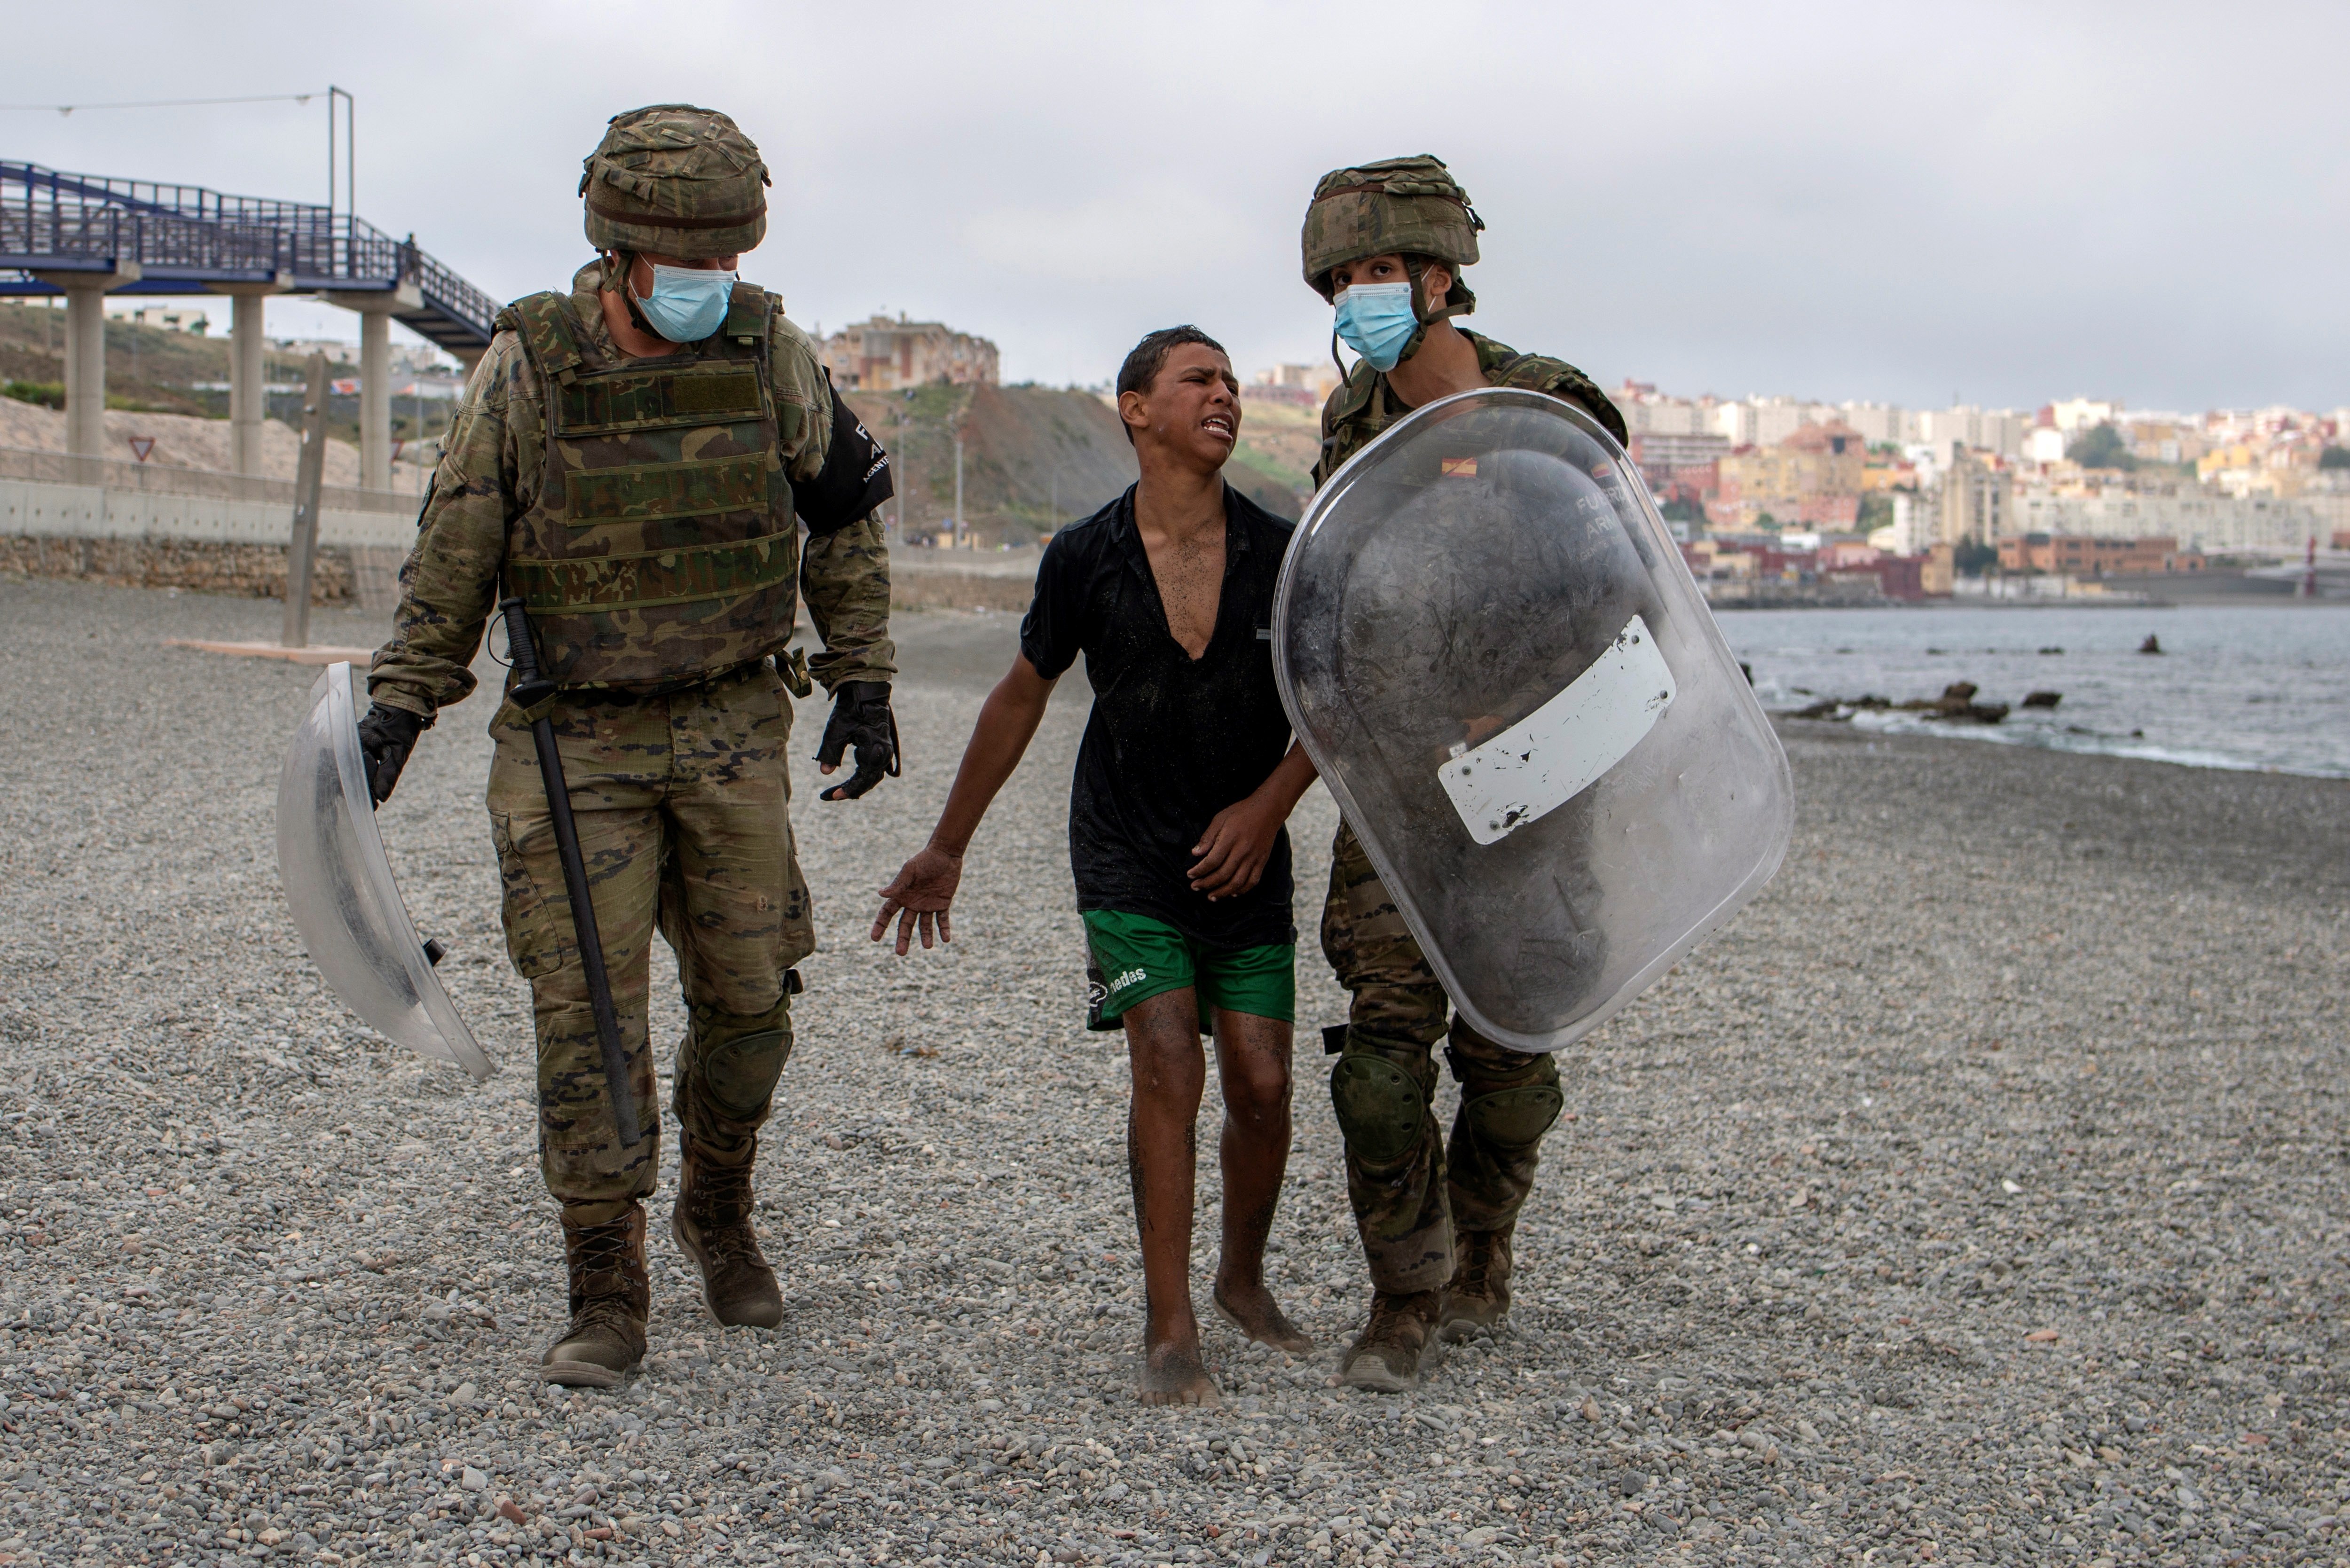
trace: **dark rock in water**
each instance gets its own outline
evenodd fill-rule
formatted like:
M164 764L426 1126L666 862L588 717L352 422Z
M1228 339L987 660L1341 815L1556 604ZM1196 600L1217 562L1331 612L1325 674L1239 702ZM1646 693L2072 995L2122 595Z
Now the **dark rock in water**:
M2043 656L2062 655L2065 650L2060 646L2051 646L2039 649L2038 653Z
M1900 711L1918 711L1941 721L1993 723L2001 722L2010 712L2009 705L1976 703L1972 701L1979 689L1972 682L1960 681L1948 685L1940 698L1932 700L1915 700L1896 705Z
M1753 686L1753 679L1751 663L1741 660L1740 669L1747 680L1750 687Z
M2159 655L2164 651L2160 645L2157 635L2150 634L2144 639L2137 651L2142 654Z
M1837 711L1841 705L1836 700L1831 698L1818 701L1801 710L1795 711L1789 715L1794 718L1807 720L1834 720L1839 717Z
M2055 710L2061 701L2061 693L2048 691L2036 691L2027 694L2021 704L2022 708Z

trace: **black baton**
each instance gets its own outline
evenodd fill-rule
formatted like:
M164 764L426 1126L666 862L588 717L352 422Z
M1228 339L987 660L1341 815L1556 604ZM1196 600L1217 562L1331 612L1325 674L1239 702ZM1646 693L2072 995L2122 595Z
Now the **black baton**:
M532 731L599 1044L603 1069L621 1147L632 1147L639 1135L632 1089L588 885L551 717L542 715L534 722ZM527 710L555 693L557 687L540 671L523 598L515 596L500 601L516 680L509 696L519 708Z

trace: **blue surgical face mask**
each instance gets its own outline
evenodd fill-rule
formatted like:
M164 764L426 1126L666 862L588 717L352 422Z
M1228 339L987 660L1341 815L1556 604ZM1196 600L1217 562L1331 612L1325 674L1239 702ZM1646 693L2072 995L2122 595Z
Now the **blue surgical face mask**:
M736 275L729 272L653 265L654 284L649 296L634 296L649 325L664 338L673 343L697 343L715 332L726 316Z
M1381 373L1393 369L1419 325L1413 307L1413 283L1357 285L1347 289L1336 300L1336 329L1341 339Z

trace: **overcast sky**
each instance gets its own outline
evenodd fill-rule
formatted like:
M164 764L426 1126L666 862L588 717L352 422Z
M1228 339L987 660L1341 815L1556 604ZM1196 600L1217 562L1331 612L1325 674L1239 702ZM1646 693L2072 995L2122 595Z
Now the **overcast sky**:
M723 108L759 142L776 177L769 239L743 265L807 326L901 311L993 337L1008 380L1101 381L1142 331L1190 319L1223 339L1242 370L1327 355L1328 311L1298 278L1296 228L1315 178L1336 164L1426 151L1447 159L1488 223L1474 325L1515 346L1569 358L1610 387L1629 375L1674 391L2024 407L2082 393L2152 408L2350 403L2350 7L2309 5L1568 5L1498 4L839 5L413 3L391 8L252 3L213 9L119 0L97 12L45 5L12 14L6 98L40 102L269 94L340 84L358 95L359 210L503 298L564 283L586 254L576 190L579 163L614 111L676 99ZM203 183L243 194L324 198L324 100L310 104L0 114L0 154L76 171Z

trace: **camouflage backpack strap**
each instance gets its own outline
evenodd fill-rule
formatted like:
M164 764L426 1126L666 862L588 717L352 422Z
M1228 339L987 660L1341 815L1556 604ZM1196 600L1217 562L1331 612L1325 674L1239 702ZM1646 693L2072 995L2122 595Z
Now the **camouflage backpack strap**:
M1516 355L1490 374L1491 384L1534 391L1579 404L1606 428L1620 447L1628 445L1628 431L1621 413L1601 389L1585 373L1563 360L1529 353Z
M569 380L587 361L573 327L569 295L544 290L514 302L499 312L494 327L519 332L530 361L544 379Z

